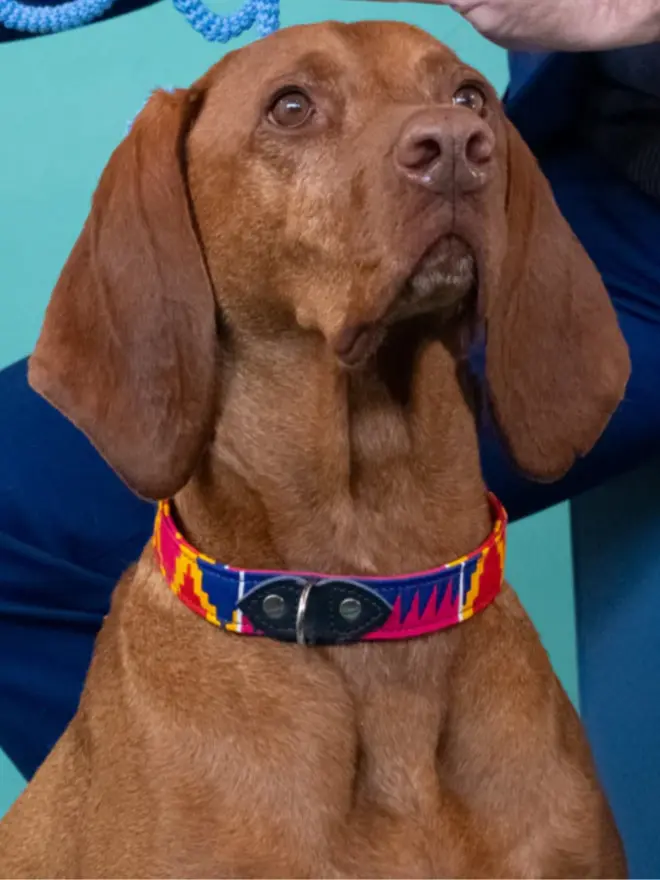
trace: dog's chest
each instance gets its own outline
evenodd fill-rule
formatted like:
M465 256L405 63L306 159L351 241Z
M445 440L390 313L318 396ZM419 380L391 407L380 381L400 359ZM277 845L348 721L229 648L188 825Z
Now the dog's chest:
M88 830L114 875L138 875L143 865L162 876L495 876L490 852L497 816L489 807L451 794L457 790L444 762L448 741L454 741L453 770L513 809L526 780L497 781L496 767L505 765L507 737L500 738L475 700L469 726L472 752L455 730L456 691L480 690L487 648L467 653L462 633L479 631L476 621L434 637L386 644L360 644L343 648L313 649L221 633L191 615L161 621L149 653L132 645L141 632L135 607L128 610L122 637L130 646L121 663L114 635L104 646L103 664L92 673L88 718L108 716L103 729L96 729L91 799L96 805L93 824ZM493 770L488 786L479 786L473 771L475 738L498 759L481 758Z
M306 651L265 642L255 645L258 654L268 658L272 672L259 671L264 690L253 691L250 700L218 711L214 736L206 755L198 738L186 730L187 750L198 757L195 773L182 785L181 770L170 786L180 793L186 792L186 806L176 824L198 817L184 838L194 840L203 828L205 839L218 841L211 858L220 860L221 873L245 876L440 876L453 873L457 865L447 843L451 835L442 832L448 803L442 798L438 758L448 700L443 670L453 647L450 642L418 641L387 646L359 645L353 650ZM206 855L196 873L215 872ZM255 659L244 656L244 670ZM200 820L200 804L207 803Z
M317 650L221 633L190 615L190 628L173 621L171 633L163 629L158 648L124 673L114 661L115 647L108 646L101 680L97 679L89 696L95 704L112 681L113 730L95 731L97 767L92 775L101 815L95 815L94 829L113 828L102 848L109 858L116 841L135 840L135 822L147 822L150 829L148 843L163 875L214 876L332 875L336 853L343 853L343 874L388 874L383 865L395 858L405 876L429 875L430 867L424 844L437 809L435 757L442 710L436 691L443 686L428 648L422 640L389 646L359 645L346 649ZM137 616L132 614L129 639L138 632ZM104 785L114 792L110 799L99 790Z

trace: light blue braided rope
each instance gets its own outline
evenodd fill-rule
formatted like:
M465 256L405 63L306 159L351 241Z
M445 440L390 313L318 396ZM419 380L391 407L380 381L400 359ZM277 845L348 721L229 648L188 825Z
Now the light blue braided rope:
M186 19L192 27L208 41L225 43L249 30L256 23L258 32L261 36L265 36L277 30L279 26L279 0L245 0L244 5L236 12L230 15L221 16L209 9L202 0L174 0L174 6Z
M279 0L245 0L244 5L235 13L223 16L215 13L206 6L203 0L174 0L174 7L182 13L191 26L208 41L225 43L249 30L256 23L259 35L266 36L279 28ZM0 24L8 28L23 32L35 34L55 33L76 28L89 23L103 15L112 5L115 0L73 0L49 7L26 5L18 0L0 0Z
M27 33L38 34L55 33L72 29L85 25L104 14L112 5L115 0L72 0L53 6L28 6L16 0L0 0L0 24L8 28Z

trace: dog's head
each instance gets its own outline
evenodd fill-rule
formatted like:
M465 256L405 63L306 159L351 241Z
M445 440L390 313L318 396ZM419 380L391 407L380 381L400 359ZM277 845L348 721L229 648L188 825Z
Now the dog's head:
M95 194L92 211L56 286L30 367L30 383L79 426L132 488L150 498L170 496L186 483L213 431L218 403L223 352L265 342L305 337L319 339L346 368L366 363L393 324L420 314L476 315L486 334L488 395L497 421L515 459L526 473L542 479L557 477L593 445L623 394L629 371L628 353L600 277L558 211L532 156L506 118L491 86L432 37L411 27L388 22L349 25L329 24L286 30L226 57L189 90L154 94L109 162Z

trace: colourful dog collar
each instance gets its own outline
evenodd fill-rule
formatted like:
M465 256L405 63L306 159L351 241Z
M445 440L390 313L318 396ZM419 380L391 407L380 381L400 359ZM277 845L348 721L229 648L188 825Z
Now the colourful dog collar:
M212 624L234 633L267 636L281 641L327 645L369 640L407 639L445 629L468 619L493 601L501 589L504 569L507 514L498 499L489 495L495 525L486 541L473 553L434 570L397 577L384 578L335 576L306 573L247 570L230 567L196 551L181 535L172 516L170 502L162 502L157 513L153 542L160 569L169 586L185 605Z

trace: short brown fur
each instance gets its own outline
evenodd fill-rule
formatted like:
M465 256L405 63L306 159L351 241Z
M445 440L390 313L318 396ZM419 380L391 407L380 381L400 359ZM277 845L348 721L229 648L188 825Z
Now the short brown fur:
M623 394L629 371L627 350L600 278L557 210L546 182L482 78L424 32L396 23L366 23L289 29L227 57L189 90L155 94L109 162L88 219L55 290L30 367L31 383L79 426L135 492L154 499L173 495L184 532L199 549L237 566L360 574L401 573L438 566L478 547L492 526L478 456L474 398L465 368L467 345L480 332L486 341L486 396L508 447L522 469L537 479L554 479L591 448ZM99 638L78 712L46 762L0 826L0 875L10 877L623 877L626 869L622 848L580 725L530 622L510 588L469 622L426 638L394 643L306 648L223 633L190 613L167 589L149 547L121 581ZM401 179L392 158L400 134L413 116L457 129L475 124L472 110L452 105L452 96L464 82L481 84L495 146L487 182L475 192L436 195ZM275 89L294 84L311 92L318 112L303 129L279 131L267 117ZM426 255L439 253L434 293L412 317L410 279L428 278ZM365 326L372 346L350 370L335 355Z

